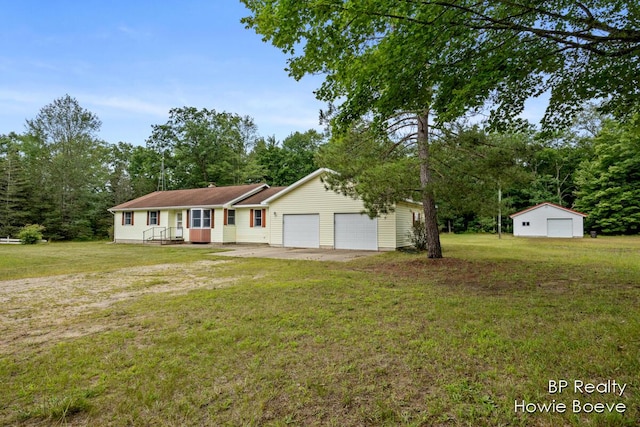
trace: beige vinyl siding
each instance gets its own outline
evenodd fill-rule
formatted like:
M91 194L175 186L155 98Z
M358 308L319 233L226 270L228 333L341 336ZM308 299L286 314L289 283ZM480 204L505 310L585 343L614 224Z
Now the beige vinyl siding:
M211 230L211 243L223 243L224 227L223 223L224 221L223 209L220 208L216 209L212 209L213 223L213 227Z
M399 203L396 207L396 239L398 247L412 246L411 238L413 219L413 214L418 212L421 216L424 216L422 206L417 204Z
M147 225L147 210L142 211L126 211L128 212L132 212L133 216L133 225L122 225L122 217L125 213L122 211L116 212L114 216L114 234L117 238L114 240L117 242L143 242L143 232L151 227ZM162 223L162 216L161 218L161 225Z
M278 246L283 246L283 215L290 214L319 214L320 228L320 247L329 248L334 248L334 213L359 213L364 211L364 206L361 200L356 200L325 189L319 176L286 194L276 199L269 204L270 213L269 218L271 231L271 245ZM391 213L378 219L378 248L383 249L395 249L395 214Z
M114 214L114 228L115 242L143 242L144 232L152 228L165 229L176 227L176 214L180 210L160 210L159 225L147 225L147 214L149 210L140 210L136 211L126 211L133 213L133 219L134 225L122 225L122 217L125 212L119 211ZM183 226L186 227L186 211L183 211ZM183 228L185 241L189 239L185 228Z
M223 229L223 243L235 243L236 241L236 225L225 225Z
M273 223L273 218L269 215L270 210L266 208L266 227L250 227L250 208L236 208L235 211L236 216L235 220L236 226L235 225L236 243L244 243L269 244L269 234L272 221ZM265 209L266 207L261 208Z
M396 220L395 222L396 212L391 212L378 218L378 242L379 250L394 250L396 247Z

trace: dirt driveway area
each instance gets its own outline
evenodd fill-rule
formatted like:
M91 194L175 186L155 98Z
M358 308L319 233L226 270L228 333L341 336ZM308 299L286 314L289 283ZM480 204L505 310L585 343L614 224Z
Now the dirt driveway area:
M376 251L352 250L316 249L289 248L262 246L226 245L222 248L228 251L214 254L219 256L240 257L251 257L262 258L285 259L323 261L329 261L346 262L358 258L376 255L381 253Z
M9 354L14 346L29 343L55 342L56 339L81 336L105 330L111 327L89 319L85 322L77 319L100 310L104 310L122 301L131 301L148 293L183 293L198 288L214 289L230 286L245 277L220 277L215 271L233 262L230 258L191 263L165 264L125 268L103 273L83 273L0 281L0 354ZM327 261L346 261L361 257L375 255L380 252L368 251L357 251L273 248L266 246L232 246L223 246L224 252L216 252L215 256L232 257L251 257Z
M214 289L231 286L244 277L218 277L216 270L232 262L231 260L212 260L190 263L153 265L120 269L103 273L83 273L0 281L0 354L10 354L14 345L37 344L72 337L77 337L114 328L115 323L97 322L90 315L107 309L122 301L132 301L146 294L160 293L181 294L197 288Z

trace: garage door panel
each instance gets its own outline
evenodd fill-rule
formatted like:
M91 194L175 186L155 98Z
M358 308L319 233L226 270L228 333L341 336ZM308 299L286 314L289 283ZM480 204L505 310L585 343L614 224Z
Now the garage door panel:
M319 214L302 214L300 215L288 214L283 216L283 246L288 247L311 248L320 248L319 218Z
M377 225L377 218L372 219L363 214L334 214L334 245L336 249L369 250L378 250Z
M547 221L547 237L573 237L573 220L570 218L559 218L555 219L549 218Z

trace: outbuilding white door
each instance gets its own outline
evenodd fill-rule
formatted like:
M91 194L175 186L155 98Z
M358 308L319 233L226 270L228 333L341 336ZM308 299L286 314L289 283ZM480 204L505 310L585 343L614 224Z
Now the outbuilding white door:
M549 218L547 221L547 237L573 237L573 220L570 218L560 218L556 219Z
M366 215L357 213L355 214L334 214L334 245L336 249L369 250L378 250L377 225L377 218L371 219Z
M319 214L287 214L283 216L283 246L287 247L310 248L320 248L319 240L320 236L319 223Z

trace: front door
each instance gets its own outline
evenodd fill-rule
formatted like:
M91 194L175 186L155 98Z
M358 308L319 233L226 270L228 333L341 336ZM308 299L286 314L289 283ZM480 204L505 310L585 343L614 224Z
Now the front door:
M175 237L182 238L183 236L183 213L181 212L177 212L176 215L176 228Z

